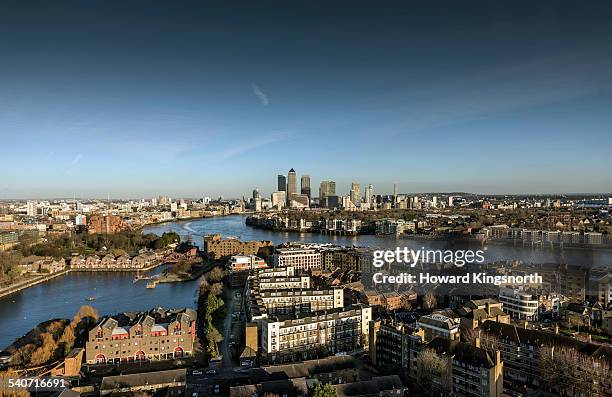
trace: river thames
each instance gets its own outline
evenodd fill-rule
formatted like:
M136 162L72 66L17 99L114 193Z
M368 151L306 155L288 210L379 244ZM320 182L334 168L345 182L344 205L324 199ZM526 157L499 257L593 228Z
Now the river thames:
M5 347L39 323L52 318L72 318L82 304L91 304L102 315L130 311L145 310L159 306L170 307L195 307L199 281L160 284L154 289L146 289L143 281L133 284L134 273L97 272L93 273L73 272L0 299L0 317L4 320L0 324L0 346ZM480 243L450 243L445 241L400 239L368 235L352 237L317 234L278 232L253 228L245 225L245 215L232 216L173 222L148 226L143 233L154 233L159 235L167 231L175 231L185 240L189 238L201 247L204 235L218 233L225 237L235 236L243 240L271 240L276 244L288 241L327 242L342 245L355 245L391 249L401 245L414 249L480 249ZM612 264L612 252L575 249L561 250L548 248L516 247L509 245L487 245L485 258L487 262L502 260L520 260L533 263L543 263L556 262L585 265ZM162 266L149 272L153 274L162 271ZM96 297L94 302L85 301L89 297Z

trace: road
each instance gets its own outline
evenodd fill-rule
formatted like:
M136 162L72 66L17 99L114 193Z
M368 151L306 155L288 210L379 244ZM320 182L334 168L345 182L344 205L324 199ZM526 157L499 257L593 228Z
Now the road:
M232 329L232 315L234 312L234 304L238 302L235 298L235 290L228 288L228 292L226 295L227 299L225 303L226 307L226 316L223 322L223 340L221 343L222 367L224 372L234 370L235 364L232 359L231 349L229 345L231 341Z

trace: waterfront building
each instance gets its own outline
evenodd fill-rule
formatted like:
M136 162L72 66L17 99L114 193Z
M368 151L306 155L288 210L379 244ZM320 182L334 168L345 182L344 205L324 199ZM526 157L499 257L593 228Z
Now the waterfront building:
M309 200L311 197L311 183L310 176L306 174L303 174L301 178L301 191L300 189L301 194L307 196Z
M215 260L217 259L229 257L233 255L254 255L265 256L266 249L272 249L274 245L271 241L264 240L243 242L236 238L232 238L222 239L220 234L212 234L204 237L204 252L207 257Z
M21 273L46 274L51 274L65 270L66 264L64 258L57 259L50 257L33 256L33 255L21 259L18 264L17 267Z
M322 255L322 261L324 264L325 269L330 270L340 269L344 271L371 272L373 268L372 264L373 250L369 248L361 247L330 247L321 249Z
M340 208L341 204L341 201L339 196L335 195L329 195L331 196L326 196L320 203L321 207L326 208Z
M399 235L404 233L408 229L406 220L401 219L384 219L375 222L376 232L377 235Z
M287 199L289 203L292 200L294 195L297 195L297 179L295 170L293 168L289 170L287 177Z
M189 357L193 355L196 337L195 332L196 312L191 309L166 310L159 308L147 312L133 313L125 313L114 316L107 316L100 319L88 332L88 337L85 348L86 364L100 364L125 363L173 359L183 357Z
M317 248L287 247L289 248L278 248L274 251L273 258L273 264L275 267L282 266L290 266L301 272L313 269L318 270L322 269L322 259L321 250Z
M271 203L272 207L278 210L282 210L285 207L287 199L286 198L286 192L284 191L276 191L278 192L273 192L271 195Z
M155 252L146 250L144 250L135 257L130 257L126 254L116 257L112 254L108 254L101 258L96 255L90 255L86 257L81 255L71 257L70 262L70 268L73 270L111 270L134 269L138 269L147 268L159 262L160 260Z
M307 195L303 194L293 194L290 199L289 203L289 207L292 208L308 208L310 203L309 201L309 197Z

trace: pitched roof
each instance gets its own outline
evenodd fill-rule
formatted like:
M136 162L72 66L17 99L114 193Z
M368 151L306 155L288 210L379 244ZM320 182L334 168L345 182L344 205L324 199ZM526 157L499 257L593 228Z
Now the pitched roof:
M351 396L376 395L380 395L380 392L392 390L401 390L405 387L398 375L391 375L385 376L374 377L370 380L343 384L333 385L334 388L338 397Z
M119 388L123 388L147 385L165 384L175 382L184 384L186 381L186 369L178 369L145 373L141 373L104 377L101 384L100 389L101 391L108 390L113 390Z
M495 362L491 356L486 350L467 343L456 341L458 340L453 341L443 338L436 338L427 345L427 348L432 349L439 354L446 354L451 355L454 359L471 365L480 367L491 368L495 366Z
M508 324L487 320L481 326L482 331L498 337L503 340L511 341L518 345L520 344L531 345L536 347L547 346L561 346L575 349L579 352L594 358L602 358L612 364L612 348L607 346L590 343L578 340L574 338L562 335L549 331L527 329Z

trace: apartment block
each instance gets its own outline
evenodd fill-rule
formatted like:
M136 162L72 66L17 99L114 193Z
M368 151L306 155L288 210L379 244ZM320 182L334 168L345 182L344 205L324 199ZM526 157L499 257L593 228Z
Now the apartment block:
M274 316L261 319L261 352L269 360L274 361L286 357L290 359L300 358L304 359L315 355L323 349L332 354L342 352L350 352L362 347L367 347L368 342L369 324L372 318L371 308L361 305L353 305L346 307L333 309L317 313L303 313L293 316Z
M306 248L293 247L289 248L279 248L274 251L273 261L274 267L287 266L293 267L298 271L318 270L322 269L322 257L320 249L314 248Z
M218 234L204 236L204 251L207 257L213 259L227 258L233 255L258 255L263 256L262 252L266 252L266 249L272 251L274 244L270 241L263 240L259 241L251 241L243 242L236 238L230 238L224 239Z
M417 322L417 330L423 330L425 342L429 342L438 337L445 339L452 340L460 339L460 323L454 319L441 314L431 314L427 315L421 316Z
M159 308L148 312L132 313L125 313L114 316L103 317L89 330L86 345L86 363L93 364L126 363L165 360L193 356L195 339L196 312L191 309L167 310Z

